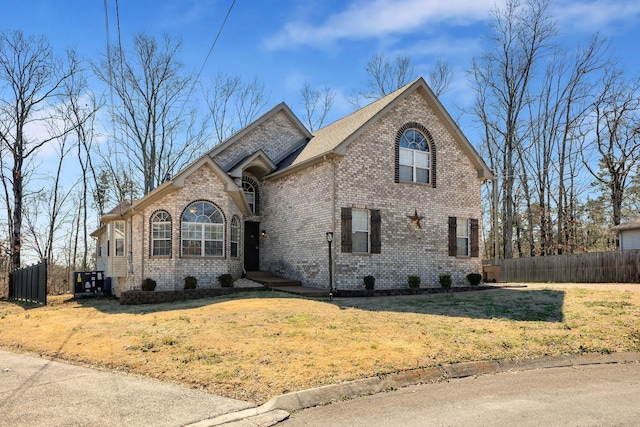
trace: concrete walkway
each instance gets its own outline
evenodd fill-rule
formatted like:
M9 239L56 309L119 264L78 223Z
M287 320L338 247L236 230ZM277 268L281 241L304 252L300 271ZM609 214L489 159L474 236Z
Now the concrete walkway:
M173 427L193 423L249 408L253 404L150 380L36 358L31 356L0 351L0 426L169 426Z

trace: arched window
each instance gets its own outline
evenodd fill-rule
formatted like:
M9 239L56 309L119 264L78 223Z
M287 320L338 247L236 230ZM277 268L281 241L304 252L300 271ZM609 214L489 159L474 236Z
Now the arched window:
M171 218L168 212L164 211L158 211L151 217L151 256L171 256Z
M424 135L416 129L408 129L403 132L399 142L399 179L402 181L416 182L430 184L431 160L429 143Z
M259 215L259 196L258 185L256 181L250 178L245 176L242 180L242 186L247 202L249 205L251 213L255 215Z
M434 188L436 187L436 147L432 136L426 127L416 122L409 122L402 126L398 131L396 135L395 148L395 182L413 182L427 184Z
M199 201L191 204L184 212L182 216L181 231L181 244L183 256L215 256L220 257L224 256L224 219L221 211L209 202Z
M230 239L230 243L231 257L235 258L239 256L239 251L240 229L240 225L238 217L234 216L231 221Z

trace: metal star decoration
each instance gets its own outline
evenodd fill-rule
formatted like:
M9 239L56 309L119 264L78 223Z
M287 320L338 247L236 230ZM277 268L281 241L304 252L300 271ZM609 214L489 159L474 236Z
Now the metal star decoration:
M415 225L419 228L421 229L422 228L420 222L424 217L425 216L422 216L418 215L417 210L417 208L416 208L413 215L407 215L407 219L408 217L412 222Z

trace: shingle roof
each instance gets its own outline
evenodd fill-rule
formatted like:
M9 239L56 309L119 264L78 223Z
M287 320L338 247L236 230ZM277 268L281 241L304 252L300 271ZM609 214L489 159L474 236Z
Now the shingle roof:
M111 210L104 215L122 215L132 205L131 200L127 199L126 199L122 201L116 206Z
M403 93L405 89L414 84L415 80L399 89L341 119L334 122L329 125L314 132L313 137L291 165L297 165L319 155L330 152L347 139L355 132L362 128L365 124Z
M636 229L640 229L640 218L636 218L627 222L625 222L611 228L613 230L619 231L624 230Z

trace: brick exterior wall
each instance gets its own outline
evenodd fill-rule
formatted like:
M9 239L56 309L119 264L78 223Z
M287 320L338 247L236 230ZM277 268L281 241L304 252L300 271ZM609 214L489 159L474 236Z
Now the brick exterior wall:
M157 281L156 291L171 291L183 289L185 276L195 276L198 280L197 288L219 288L218 275L229 273L237 279L242 275L242 249L237 258L230 258L230 219L235 215L242 219L240 211L225 191L221 180L209 166L203 166L185 179L185 186L146 207L141 211L134 213L132 220L133 233L132 250L133 254L126 281L117 287L116 295L127 289L139 289L143 279L148 277ZM223 214L225 221L225 257L183 257L180 253L181 241L180 220L183 212L194 201L211 201ZM159 210L165 210L171 215L172 241L172 253L170 257L151 257L150 238L151 227L150 218ZM129 219L127 223L127 234L131 225ZM129 253L129 245L125 250Z
M455 286L466 286L466 273L481 272L481 258L448 256L448 218L452 216L481 220L480 186L476 171L451 134L422 95L417 90L405 98L351 142L344 157L330 158L292 174L264 181L252 176L258 184L260 195L260 216L245 218L224 189L223 181L206 164L186 178L184 186L136 212L126 224L127 235L133 230L132 257L126 278L115 280L116 295L127 289L138 289L146 276L157 281L156 291L174 291L183 289L185 276L192 275L198 279L198 288L219 288L218 275L229 273L239 279L243 268L244 220L259 221L266 235L260 238L260 269L298 280L306 285L329 288L329 265L326 232L333 231L334 284L336 289L350 290L363 289L363 276L372 275L376 278L376 290L407 288L407 275L421 276L422 287L439 286L438 277L441 273L451 274ZM193 202L201 200L212 202L221 210L225 219L225 257L180 257L180 219L184 210ZM275 162L300 143L303 137L283 112L278 112L213 158L224 168L231 167L243 158L261 148ZM398 130L410 122L418 123L429 131L436 149L436 186L395 181L395 144ZM341 248L341 208L377 209L381 213L381 254L344 253ZM150 257L150 217L159 210L166 210L172 217L172 253L170 257ZM240 218L241 233L238 258L230 258L230 223L234 214ZM406 217L415 211L424 217L421 230ZM106 255L106 242L102 238L103 256ZM128 235L126 253L130 249Z
M284 177L280 179L267 181L263 186L262 207L262 227L267 232L267 236L261 240L262 245L260 255L261 268L282 276L299 280L305 284L317 287L328 288L329 279L328 272L328 245L326 239L326 232L331 231L331 215L333 203L333 167L331 163L324 162L299 172Z
M421 276L421 286L439 286L438 279L440 273L451 274L454 285L467 285L466 274L481 271L481 258L448 257L448 216L481 219L480 183L477 179L477 173L466 155L460 150L453 137L442 124L421 95L414 91L349 145L346 156L337 160L336 182L337 195L334 225L338 232L335 239L338 243L335 258L335 283L337 288L352 289L362 287L363 277L370 274L376 277L376 288L407 287L407 275ZM437 181L435 189L430 185L410 183L394 183L395 141L398 130L407 122L416 122L427 128L432 136L437 153L436 168ZM343 253L340 249L340 207L381 209L381 254L359 254ZM411 215L416 211L425 218L421 221L422 229L412 224L406 215Z
M240 140L236 141L216 155L211 157L224 170L228 170L247 156L254 153L261 148L273 162L278 162L285 156L295 147L301 144L305 138L297 129L295 129L286 114L281 111L252 130Z

